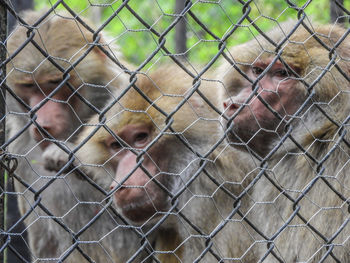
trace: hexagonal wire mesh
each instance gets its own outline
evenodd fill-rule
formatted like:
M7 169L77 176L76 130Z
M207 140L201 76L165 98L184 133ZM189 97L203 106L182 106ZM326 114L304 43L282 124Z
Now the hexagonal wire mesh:
M171 11L175 2L156 1L56 1L48 1L45 11L27 11L17 15L10 1L0 1L1 6L16 16L18 24L3 42L1 68L7 72L1 79L2 91L6 92L6 112L2 119L6 124L6 137L2 143L1 166L6 170L3 197L7 221L1 226L3 241L3 262L350 262L349 200L350 181L348 177L349 145L348 137L350 48L347 28L334 24L323 25L310 21L328 1L309 1L301 3L286 0L274 1L178 1L177 11ZM336 19L345 23L349 12L340 1L335 1L338 11L344 15Z

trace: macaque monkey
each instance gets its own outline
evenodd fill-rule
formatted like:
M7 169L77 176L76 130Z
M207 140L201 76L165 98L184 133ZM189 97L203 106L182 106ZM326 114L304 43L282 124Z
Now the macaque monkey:
M79 132L82 125L93 115L102 110L107 101L117 95L122 88L127 87L128 77L124 70L111 60L98 46L100 46L118 58L121 54L110 49L104 36L97 36L98 41L94 42L93 34L68 13L51 14L38 23L45 13L29 11L24 13L22 19L33 28L18 25L10 35L7 44L9 61L7 65L7 84L13 92L7 94L8 104L7 125L9 129L8 139L9 143L8 152L18 159L19 163L14 175L15 187L18 197L19 208L29 236L29 247L33 262L43 262L60 261L76 263L87 262L124 262L130 258L140 245L135 233L121 226L125 224L106 209L105 196L92 185L73 174L66 175L48 171L47 156L56 156L62 149L69 150L69 146ZM115 253L116 244L124 248ZM125 231L131 232L124 236Z
M219 113L207 101L214 105L218 103L216 82L202 80L196 82L183 71L172 66L163 66L150 74L136 74L137 82L110 109L105 116L105 121L101 123L98 116L94 116L79 136L75 150L76 166L89 174L93 180L106 189L110 188L110 195L118 212L133 226L143 229L151 229L156 226L152 231L144 231L146 238L152 246L152 255L162 262L191 262L201 258L203 262L214 262L219 258L229 258L233 256L231 237L236 228L241 228L242 217L234 211L241 203L236 203L238 195L244 190L243 186L251 174L244 164L250 159L242 160L235 156L231 148L225 143ZM247 231L241 238L249 238ZM232 171L236 169L239 176ZM223 228L216 234L218 228Z
M248 207L246 217L257 230L249 230L255 234L254 240L242 247L239 235L233 236L236 254L244 255L249 252L255 254L250 262L350 262L350 229L349 200L350 196L348 119L350 111L349 89L350 55L350 40L345 29L332 25L310 27L312 35L302 25L293 33L296 22L276 29L266 35L276 42L276 47L262 37L231 49L232 63L225 61L220 69L223 86L221 99L227 119L222 122L227 128L227 137L232 146L248 153L253 153L261 163L262 172L246 190L252 201Z

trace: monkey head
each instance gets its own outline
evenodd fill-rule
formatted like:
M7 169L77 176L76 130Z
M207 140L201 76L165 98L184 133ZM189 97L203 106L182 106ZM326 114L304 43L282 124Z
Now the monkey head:
M18 25L11 34L7 43L7 49L9 53L9 61L7 65L7 83L15 94L23 109L30 117L30 131L32 138L38 142L42 148L46 148L51 141L47 139L66 140L72 138L77 132L77 128L83 123L94 113L101 109L110 95L109 86L117 87L127 82L122 70L110 61L107 57L97 46L104 44L103 39L95 42L94 33L74 20L70 14L50 15L37 25L31 27L44 16L44 12L27 11L23 15L23 20L27 22L28 26ZM98 34L95 39L102 38Z
M284 42L286 34L274 30L267 35L277 43L283 43L280 49L276 49L273 45L265 40L259 42L260 38L253 40L246 44L235 47L230 52L233 56L233 65L226 63L220 69L224 86L221 98L226 118L223 122L228 128L228 140L238 148L247 147L262 157L266 156L279 142L283 141L284 149L288 151L296 145L289 139L293 138L304 146L310 145L315 140L326 139L335 134L337 127L330 119L337 120L340 124L345 120L348 111L340 108L344 107L348 109L349 102L345 94L348 89L348 84L342 73L348 74L349 70L348 60L350 53L346 41L336 44L338 40L345 36L345 30L339 27L321 26L313 34L329 47L322 46L306 29L299 28ZM282 138L286 135L292 137ZM334 53L330 52L334 47Z
M174 203L172 197L182 189L191 177L195 175L201 161L200 157L210 150L219 134L219 114L213 111L197 93L191 94L192 84L192 78L170 67L169 69L161 69L153 73L148 78L139 74L136 88L132 87L116 103L107 113L105 122L102 126L96 116L91 122L91 126L82 132L80 139L83 145L77 153L77 158L86 165L103 168L91 173L94 180L105 187L109 186L112 194L115 206L122 215L131 222L137 224L147 223L160 216L170 209ZM204 131L208 131L209 136L200 136ZM86 142L87 137L92 138ZM93 128L98 128L94 133Z

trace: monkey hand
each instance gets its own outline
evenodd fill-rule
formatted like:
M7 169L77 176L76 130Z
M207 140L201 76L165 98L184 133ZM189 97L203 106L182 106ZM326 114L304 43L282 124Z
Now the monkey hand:
M43 154L44 166L46 170L50 171L54 171L58 172L59 171L68 163L69 151L74 148L74 144L69 142L61 145L66 148L68 151L68 153L61 149L60 147L53 143L48 146L44 151ZM67 166L67 171L65 172L68 172L68 168Z

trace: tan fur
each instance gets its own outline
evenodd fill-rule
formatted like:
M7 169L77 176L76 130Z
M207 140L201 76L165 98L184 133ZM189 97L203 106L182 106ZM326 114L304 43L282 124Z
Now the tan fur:
M178 233L173 229L163 229L165 230L158 231L155 249L157 251L163 252L157 256L157 259L161 262L173 263L182 262L180 261L183 257L183 248L178 246L181 244L181 238L180 238ZM164 253L164 252L168 252L169 253Z

